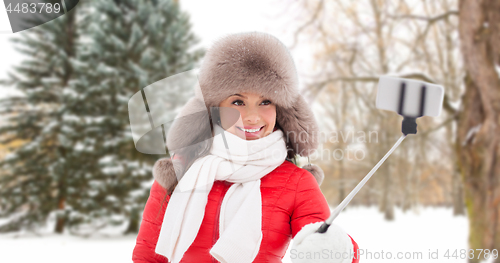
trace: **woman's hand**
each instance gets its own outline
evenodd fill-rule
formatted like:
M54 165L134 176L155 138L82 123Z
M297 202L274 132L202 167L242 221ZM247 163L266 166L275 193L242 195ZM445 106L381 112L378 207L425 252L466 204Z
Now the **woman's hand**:
M297 233L293 241L293 245L290 253L291 259L293 263L314 263L318 262L325 263L351 263L354 256L354 251L351 239L345 231L335 224L330 225L326 233L317 233L316 231L324 222L319 222L306 225Z

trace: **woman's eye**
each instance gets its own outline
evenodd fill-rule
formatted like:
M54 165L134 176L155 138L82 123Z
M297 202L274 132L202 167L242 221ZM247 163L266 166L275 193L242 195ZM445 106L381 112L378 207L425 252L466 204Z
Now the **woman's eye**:
M240 106L244 105L243 101L241 100L236 100L232 102L233 105Z
M271 101L269 100L265 100L260 104L265 105L270 105L271 103Z

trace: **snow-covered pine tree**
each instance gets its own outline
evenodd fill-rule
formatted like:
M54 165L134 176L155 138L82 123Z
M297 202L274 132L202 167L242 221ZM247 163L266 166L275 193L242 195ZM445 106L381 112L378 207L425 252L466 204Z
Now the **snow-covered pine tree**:
M26 57L1 84L21 92L24 96L9 97L0 100L0 113L3 117L0 133L2 139L0 143L5 145L15 141L22 142L21 146L10 150L14 152L0 162L0 218L6 219L0 226L0 232L15 231L23 229L32 229L44 224L50 214L65 202L59 198L66 187L66 178L71 171L67 166L67 149L59 137L62 131L65 99L64 91L74 76L70 60L75 57L78 34L78 27L75 23L75 12L71 12L65 15L40 26L21 32L13 40L16 49Z
M148 196L152 181L152 166L157 159L164 156L142 154L135 149L129 122L128 101L134 94L150 84L165 78L194 68L203 54L202 49L194 50L198 40L192 33L188 15L182 12L176 2L171 0L94 0L90 6L92 10L86 29L86 39L79 52L79 64L74 66L78 79L70 84L75 92L73 107L68 110L67 116L73 119L75 130L71 132L78 138L72 156L75 166L68 187L65 210L69 226L77 225L80 233L84 226L95 226L127 223L126 232L137 232L141 214ZM192 90L182 90L170 89L168 95L172 109L183 104Z
M80 8L73 28L81 28L80 38L72 40L72 44L78 43L72 56L57 53L70 62L63 69L71 69L71 77L53 94L61 97L63 102L57 109L60 118L39 124L40 129L55 131L50 140L44 140L40 132L31 132L29 137L42 143L30 147L41 153L39 157L19 150L6 161L10 176L0 181L3 216L21 215L24 210L38 217L13 218L3 229L12 230L44 223L50 214L56 217L55 232L63 232L65 226L81 234L86 227L92 231L101 226L128 223L126 232L135 232L138 228L140 213L143 209L152 180L151 167L159 156L141 154L134 147L128 118L128 101L133 94L148 85L169 76L192 69L203 54L203 50L193 50L198 41L190 31L189 16L181 11L175 0L95 0L86 2L85 9ZM171 90L172 105L183 103L186 94L192 91ZM24 164L32 162L31 157L39 158L40 168L34 169ZM25 184L40 190L24 192ZM19 192L19 198L11 198L9 194ZM30 76L26 76L27 81L32 81Z

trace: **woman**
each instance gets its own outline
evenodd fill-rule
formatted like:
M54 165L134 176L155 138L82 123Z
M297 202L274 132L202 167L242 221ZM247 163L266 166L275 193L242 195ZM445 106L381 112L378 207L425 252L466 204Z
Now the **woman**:
M276 38L265 33L251 32L230 35L218 40L206 53L199 75L199 89L182 110L179 118L172 126L167 137L167 146L174 155L173 159L161 159L155 164L153 173L155 178L144 212L142 222L133 255L133 262L281 262L291 239L295 237L291 255L293 262L358 262L354 255L358 245L338 226L332 225L325 234L313 233L330 214L328 205L319 188L323 175L319 167L308 165L303 170L290 161L295 155L308 156L317 148L317 126L312 113L298 91L298 78L293 60L285 46ZM212 115L201 114L208 109Z

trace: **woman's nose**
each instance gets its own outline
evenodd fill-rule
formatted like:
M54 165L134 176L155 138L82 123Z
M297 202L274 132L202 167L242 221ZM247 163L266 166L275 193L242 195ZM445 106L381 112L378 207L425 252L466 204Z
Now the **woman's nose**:
M258 110L254 108L248 108L245 113L244 121L251 124L254 124L259 122L261 118L260 117Z

